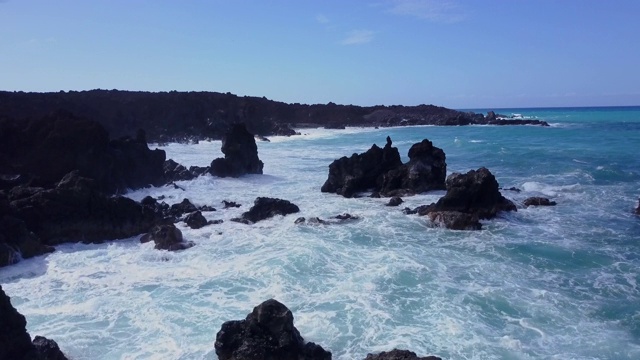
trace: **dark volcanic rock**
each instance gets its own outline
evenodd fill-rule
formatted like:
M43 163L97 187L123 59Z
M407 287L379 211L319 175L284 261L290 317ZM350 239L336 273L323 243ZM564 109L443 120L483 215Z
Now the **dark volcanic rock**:
M68 174L61 180L55 188L47 190L40 188L16 187L9 192L10 210L11 215L23 220L28 228L39 238L42 244L49 245L54 245L66 242L101 242L106 240L127 238L146 232L160 219L160 215L151 208L142 205L128 198L118 196L110 198L99 191L94 181L80 176L77 171Z
M481 224L476 214L472 214L455 211L434 211L427 214L431 221L438 226L454 230L481 230Z
M406 350L401 350L395 349L388 352L382 352L378 354L368 354L364 360L443 360L439 357L435 356L419 357L413 352Z
M198 211L198 208L187 199L185 198L182 202L175 204L171 205L169 213L176 218L178 218L185 214L190 213L192 213Z
M254 202L254 204L249 211L243 213L241 218L231 219L235 221L250 224L278 215L286 215L299 212L300 211L298 206L286 200L263 197L258 197Z
M640 215L640 199L638 205L635 210L635 214Z
M420 209L419 214L433 214L429 216L437 223L452 229L480 229L479 219L489 219L495 217L499 211L517 211L515 204L503 197L499 190L498 182L488 169L483 167L477 170L472 170L465 174L454 173L447 177L446 183L447 193L435 203Z
M188 226L193 229L199 229L209 224L200 211L196 211L187 215L184 220L187 225Z
M185 242L183 239L182 232L176 228L174 224L155 225L151 231L140 238L140 243L145 243L151 241L155 241L155 249L162 250L176 251L190 248L195 245L191 242Z
M163 164L164 178L166 183L171 183L177 181L187 180L191 180L195 178L208 172L210 167L204 167L192 166L188 169L184 166L178 163L171 159L167 159Z
M392 144L391 140L388 136L386 144L382 149L375 144L363 154L353 154L350 158L344 157L334 161L329 166L329 173L328 178L321 188L321 192L329 192L338 194L347 197L353 197L356 192L376 188L379 178L386 173L401 166L402 162L397 148L391 146Z
M241 205L236 203L236 202L224 200L222 202L224 206L225 210L227 208L235 207L236 208L241 206Z
M53 187L65 174L77 169L80 175L94 179L98 189L105 192L112 193L153 185L161 185L163 181L163 164L165 160L165 153L161 150L149 150L143 135L135 139L123 138L110 141L107 131L97 122L77 117L67 112L59 111L35 120L16 121L5 119L0 120L0 173L6 174L20 175L33 186Z
M405 164L384 174L382 178L382 183L379 190L382 195L386 196L390 196L419 193L432 190L445 190L446 166L446 158L443 150L434 146L431 141L424 139L422 142L414 144L410 149L408 154L410 160Z
M218 158L213 160L210 167L210 171L212 175L222 177L238 177L247 174L263 174L263 164L258 157L257 147L254 136L248 132L244 124L233 124L222 140L222 145L221 149L225 156L224 158Z
M17 263L21 257L25 259L44 254L55 251L53 247L42 244L39 239L34 233L27 229L26 224L20 219L7 215L0 217L0 267Z
M398 206L403 203L403 199L397 196L396 197L392 197L386 205L386 206L390 206L393 207Z
M228 321L224 323L216 336L215 351L220 360L331 360L331 352L325 351L322 347L311 342L305 343L303 338L293 324L293 315L287 307L274 299L270 299L255 307L252 313L248 314L245 320Z
M55 342L40 336L36 336L33 343L29 334L26 330L26 319L12 305L9 298L0 285L0 359L13 360L67 360Z
M551 201L550 199L542 197L530 197L526 199L525 199L523 203L525 207L532 206L554 206L557 204L555 201Z
M498 182L488 169L483 167L477 170L472 170L464 174L454 173L449 176L446 181L446 185L447 193L435 203L434 211L457 211L475 214L481 219L489 219L495 217L499 211L516 211L516 206L509 200L503 197L499 190Z

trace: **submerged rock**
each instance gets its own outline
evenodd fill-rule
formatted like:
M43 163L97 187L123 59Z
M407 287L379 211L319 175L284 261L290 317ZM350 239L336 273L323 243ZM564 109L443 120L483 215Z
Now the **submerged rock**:
M442 360L441 358L436 356L418 357L413 351L395 349L388 352L383 352L376 354L368 354L364 360Z
M326 351L320 346L314 343L305 341L293 324L293 314L286 306L274 299L270 299L255 307L251 313L243 320L228 321L224 323L216 336L215 351L220 360L331 360L331 352Z
M526 199L525 199L523 203L525 207L532 206L554 206L557 204L556 202L544 197L530 197Z
M398 206L403 203L403 201L401 197L395 196L396 197L392 197L386 205L387 206L393 207Z
M258 155L257 147L254 136L248 132L244 124L233 124L222 140L222 145L221 149L225 156L224 158L218 158L213 160L210 166L210 173L215 176L224 177L238 177L247 174L263 174L263 163L259 160Z
M298 206L286 200L274 198L258 197L254 202L254 204L249 211L243 213L241 217L232 219L234 221L249 224L253 223L278 215L286 215L299 212L300 210Z

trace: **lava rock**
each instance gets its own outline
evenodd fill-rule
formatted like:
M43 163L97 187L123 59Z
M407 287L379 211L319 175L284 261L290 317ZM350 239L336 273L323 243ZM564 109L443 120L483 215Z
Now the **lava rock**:
M395 196L396 197L392 197L386 205L387 206L393 207L398 206L403 203L403 201L401 197Z
M534 206L554 206L557 204L556 202L544 197L530 197L526 199L525 199L523 203L525 207Z
M247 174L263 174L263 162L259 160L258 155L257 147L254 136L247 130L244 124L233 124L222 140L222 145L221 149L225 156L224 158L218 158L213 160L210 166L210 173L215 176L224 177L238 177Z
M249 224L257 222L278 215L286 215L299 212L300 210L298 206L286 200L274 198L258 197L254 202L254 204L249 211L243 213L241 217L232 219L234 221Z
M174 224L155 225L151 231L140 238L140 243L145 243L151 241L155 241L155 249L174 251L187 249L195 245L191 242L185 242L183 239L182 232L176 228Z
M191 213L186 216L184 221L187 225L188 226L193 229L199 229L209 224L200 211L196 211L196 212Z
M435 356L419 357L413 352L406 350L395 349L388 352L382 352L378 354L368 354L364 360L443 360L439 357Z
M311 342L306 343L293 324L293 314L286 306L274 299L270 299L255 307L251 313L244 320L228 321L224 323L216 336L215 351L220 360L331 360L331 352L326 351L320 346Z
M353 197L356 192L365 191L369 189L376 188L380 177L389 171L397 168L401 166L402 162L397 148L393 147L391 139L388 136L386 144L382 149L375 144L363 154L354 154L349 158L343 157L332 162L329 166L329 173L328 178L321 188L321 192L328 192L338 194L348 198Z
M380 188L380 193L384 196L407 195L420 193L432 190L445 190L446 166L446 157L443 150L434 146L427 138L418 143L414 144L409 150L408 155L410 160L405 164L395 169L389 171L382 176Z
M189 169L171 159L169 159L164 162L163 167L165 182L167 183L171 183L176 181L191 180L200 175L193 172Z
M348 213L344 213L336 216L334 218L342 221L349 220L358 220L359 218L358 216L354 216Z
M11 303L10 298L6 294L0 284L0 359L23 360L67 360L66 356L62 353L55 342L40 336L36 336L33 342L25 327L27 323L25 317L16 310Z
M192 213L198 211L198 208L187 199L185 198L182 202L175 204L171 205L169 214L175 217L178 218L185 214L190 213Z
M435 225L453 230L481 230L482 227L477 215L455 211L434 211L427 214L429 218Z
M236 208L241 206L241 205L236 203L236 202L224 200L222 202L224 206L225 210L227 208L235 207Z

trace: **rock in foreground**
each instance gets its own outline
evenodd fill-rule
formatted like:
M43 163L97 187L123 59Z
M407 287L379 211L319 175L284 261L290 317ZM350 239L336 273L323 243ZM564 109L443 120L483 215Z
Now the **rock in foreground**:
M66 356L61 352L57 344L53 341L37 335L32 343L29 333L26 330L26 319L12 305L9 298L0 285L0 359L13 360L67 360Z
M174 224L155 225L151 231L140 238L140 243L145 243L151 241L155 241L155 249L172 251L183 250L195 245L191 242L185 242L182 235L182 232L176 228Z
M215 351L220 360L277 360L331 360L331 352L325 351L322 347L311 342L305 343L303 338L293 324L293 315L287 307L274 299L270 299L255 307L245 320L228 321L223 324L216 337L215 346Z

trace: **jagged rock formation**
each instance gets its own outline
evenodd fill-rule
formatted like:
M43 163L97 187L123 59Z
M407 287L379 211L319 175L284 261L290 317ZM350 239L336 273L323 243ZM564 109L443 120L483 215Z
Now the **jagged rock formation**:
M293 315L287 307L276 300L270 299L255 307L245 320L226 321L216 335L215 350L219 360L331 360L331 352L325 351L322 347L311 342L306 343L293 324Z
M45 93L0 92L0 115L19 119L44 116L54 110L65 109L77 115L97 120L115 137L132 134L141 128L146 130L150 142L187 141L195 139L220 139L231 123L244 122L251 133L266 136L296 134L289 126L343 128L347 126L370 126L443 125L493 124L498 125L519 124L549 125L543 121L531 120L504 120L467 112L462 112L432 105L406 106L381 106L364 107L349 105L338 105L333 103L312 105L284 103L256 97L240 97L229 93L201 92L138 92L111 90L90 90L92 91Z
M231 221L242 222L240 223L251 224L277 215L286 215L299 212L300 211L298 206L286 200L274 198L258 197L254 202L254 204L249 211L243 213L240 218L235 218Z
M336 193L345 197L353 197L356 192L374 190L374 196L390 196L409 195L430 190L444 189L446 170L445 154L441 149L434 147L430 141L426 139L412 146L409 151L410 161L406 164L402 163L397 148L392 147L392 140L388 136L385 147L381 149L375 144L363 154L353 154L350 158L344 157L336 160L329 165L329 173L328 178L321 188L321 192L329 192Z
M224 158L218 158L213 160L210 166L210 173L215 176L224 177L236 177L248 174L262 174L263 168L263 163L259 160L258 155L257 147L254 136L248 132L244 124L233 124L222 140L222 145L221 149L225 156Z
M440 226L457 230L473 230L482 228L479 219L490 219L494 217L501 211L517 211L514 203L503 197L499 190L498 182L488 169L483 167L477 170L471 170L465 174L455 173L451 174L446 180L447 193L435 203L417 208L415 211L422 215L428 215L433 222Z
M0 285L0 359L13 360L67 360L66 356L61 352L58 346L54 341L40 336L36 336L32 343L31 337L26 330L26 319L12 305L9 298Z
M22 184L28 182L30 186L45 187L52 187L71 171L78 170L81 176L93 179L99 190L108 193L115 193L151 185L160 185L164 183L163 164L165 160L165 152L161 150L150 150L147 145L144 132L139 132L136 138L123 138L110 140L107 131L97 122L74 116L70 112L59 111L40 118L23 121L0 119L0 174L7 178L20 178ZM18 185L17 180L12 183L8 183L6 189Z

